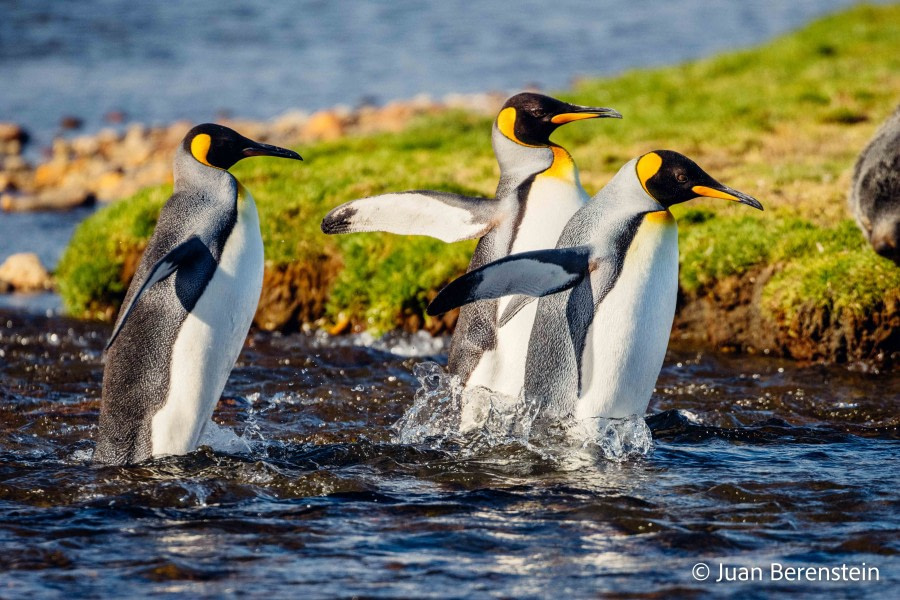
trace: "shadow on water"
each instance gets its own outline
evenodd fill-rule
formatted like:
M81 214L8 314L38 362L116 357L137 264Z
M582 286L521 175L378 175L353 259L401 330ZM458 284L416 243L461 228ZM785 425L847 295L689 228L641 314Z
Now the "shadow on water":
M646 421L653 438L652 448L607 460L601 454L575 464L530 438L426 438L416 443L398 443L398 422L416 402L424 360L443 361L441 343L419 336L376 342L363 337L333 341L318 336L253 334L231 379L206 441L211 444L188 456L163 458L130 468L91 465L102 377L101 352L109 327L17 313L0 315L0 569L3 594L129 595L170 592L220 596L253 589L272 595L466 597L491 594L516 597L575 596L659 597L717 595L740 597L778 592L813 597L834 593L886 597L896 577L898 539L896 458L900 377L818 366L803 367L773 359L713 355L678 349L670 352ZM866 564L880 568L880 581L851 583L697 582L690 568L700 560L737 566Z

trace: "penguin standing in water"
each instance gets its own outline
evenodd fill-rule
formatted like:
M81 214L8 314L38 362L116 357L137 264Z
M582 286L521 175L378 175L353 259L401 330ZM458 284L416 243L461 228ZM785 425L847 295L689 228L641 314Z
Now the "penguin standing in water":
M96 462L111 464L132 464L160 455L184 454L195 449L219 399L249 330L261 293L263 273L263 247L256 207L250 193L226 170L247 156L269 156L301 160L293 151L253 141L222 125L204 124L191 128L176 152L174 164L174 191L159 215L158 223L128 290L106 349L98 443L93 457Z
M428 314L438 314L467 303L516 294L499 320L500 331L515 312L540 297L527 351L524 396L541 402L542 417L553 419L575 418L578 422L597 417L618 418L644 414L662 366L674 316L678 284L677 224L668 209L673 205L701 196L737 201L761 210L761 204L752 197L720 184L688 158L674 151L656 150L626 163L608 184L568 221L555 249L533 251L509 256L470 272L445 287L429 307Z
M574 105L541 94L521 93L507 99L492 127L492 145L500 167L500 181L493 199L468 197L444 192L416 191L386 194L348 202L332 210L322 222L322 230L329 234L374 231L431 236L448 242L480 238L469 267L470 271L512 253L553 247L568 219L588 201L588 196L581 186L574 162L567 151L548 139L560 125L580 120L598 118L622 118L614 109ZM533 308L523 310L500 332L496 321L507 303L505 298L462 307L449 352L449 371L460 378L467 389L480 385L513 397L519 395L524 381L525 354L534 316ZM463 414L463 429L467 428L467 416Z

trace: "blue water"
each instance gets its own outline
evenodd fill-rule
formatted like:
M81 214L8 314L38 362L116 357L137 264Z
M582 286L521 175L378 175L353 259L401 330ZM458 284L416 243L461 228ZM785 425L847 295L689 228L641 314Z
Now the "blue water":
M441 347L422 337L380 346L356 339L253 333L216 411L215 421L244 439L243 448L200 451L127 468L93 466L88 462L97 432L103 345L110 327L0 312L0 598L150 597L385 598L781 598L896 598L900 575L897 460L900 378L745 356L733 357L671 349L645 420L653 434L653 448L616 461L602 458L573 464L564 447L553 453L524 439L468 436L455 443L405 442L393 426L431 384L412 376L417 363L429 358L445 361ZM771 563L797 567L876 567L879 581L772 581ZM715 583L719 566L765 568L764 580ZM702 561L714 571L709 580L696 580L691 570ZM434 413L432 425L440 431L441 415Z
M65 115L82 118L88 131L100 127L108 110L124 111L131 120L160 124L182 118L196 121L214 119L222 110L246 118L270 118L290 109L312 110L335 105L408 98L424 92L438 98L456 92L514 91L533 83L551 90L568 85L575 76L616 73L629 68L675 62L759 43L802 25L817 16L854 4L854 0L818 0L719 2L696 0L645 0L636 4L611 0L525 0L517 2L448 0L437 2L356 0L252 3L232 0L198 0L190 2L136 2L132 0L85 0L76 2L0 0L0 119L22 123L35 134L39 146L48 142Z

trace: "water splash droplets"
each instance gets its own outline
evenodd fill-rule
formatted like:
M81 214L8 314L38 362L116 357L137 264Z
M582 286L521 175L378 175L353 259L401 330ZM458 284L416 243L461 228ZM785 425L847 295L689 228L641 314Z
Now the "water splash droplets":
M542 413L540 399L515 398L495 393L485 388L464 390L458 378L449 374L437 363L425 362L415 365L413 373L420 383L413 404L394 426L394 442L404 444L424 444L437 448L456 447L464 456L476 455L495 448L514 446L523 447L563 466L603 458L609 460L620 461L649 454L653 447L652 435L643 418L638 415L622 419L595 418L577 422L574 418L548 419Z

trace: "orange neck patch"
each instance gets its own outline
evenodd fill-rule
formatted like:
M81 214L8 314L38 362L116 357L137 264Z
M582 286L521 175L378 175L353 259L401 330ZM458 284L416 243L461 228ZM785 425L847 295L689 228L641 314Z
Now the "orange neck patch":
M669 225L675 222L673 215L667 210L661 210L648 213L645 216L645 222L661 225Z
M568 181L574 181L575 177L575 164L569 153L564 148L557 146L550 146L553 153L553 161L550 167L540 174L541 177L554 177Z
M198 134L191 140L191 152L194 158L203 164L210 166L214 166L209 163L207 158L209 150L211 146L211 137L207 134Z

